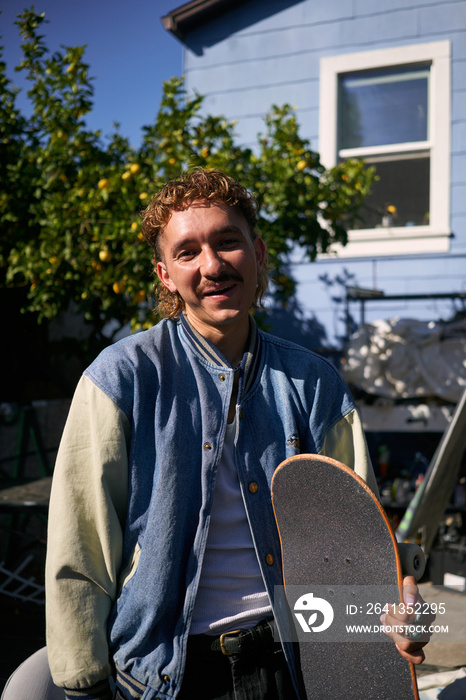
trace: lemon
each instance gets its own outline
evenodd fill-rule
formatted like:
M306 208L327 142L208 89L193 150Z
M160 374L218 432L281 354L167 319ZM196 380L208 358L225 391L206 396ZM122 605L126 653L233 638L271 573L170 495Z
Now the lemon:
M112 256L110 251L106 249L103 249L99 251L99 259L103 262L108 262L111 260Z
M135 303L139 303L145 301L146 297L146 294L144 290L141 290L137 292L134 297L134 301Z

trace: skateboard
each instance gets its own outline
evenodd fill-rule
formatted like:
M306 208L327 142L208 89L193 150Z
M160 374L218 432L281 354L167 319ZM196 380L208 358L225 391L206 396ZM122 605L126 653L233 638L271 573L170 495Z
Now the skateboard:
M419 700L414 666L402 658L391 639L382 631L380 619L384 605L402 602L402 566L395 537L383 509L365 482L346 466L328 457L302 454L285 460L275 470L272 481L272 501L282 549L285 606L300 669L303 698L321 700L362 700ZM422 569L422 550L414 546L404 551L406 570L418 578ZM354 625L372 625L368 633L354 632ZM348 633L348 625L353 625L353 632Z

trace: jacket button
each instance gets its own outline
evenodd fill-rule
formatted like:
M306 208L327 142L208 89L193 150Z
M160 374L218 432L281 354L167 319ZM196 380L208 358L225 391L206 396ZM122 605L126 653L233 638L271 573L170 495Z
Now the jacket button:
M226 378L224 374L220 374L219 376L219 380L223 382L223 380L224 382Z
M212 449L212 445L210 443L206 442L205 444L204 442L204 450L206 450L207 451Z
M250 492L254 494L255 493L258 491L258 484L255 482L251 482L248 488Z
M164 675L163 678L164 681L168 683L169 681L170 683L170 676L168 675Z
M274 557L270 554L269 553L266 557L266 563L270 566L272 566L274 562Z

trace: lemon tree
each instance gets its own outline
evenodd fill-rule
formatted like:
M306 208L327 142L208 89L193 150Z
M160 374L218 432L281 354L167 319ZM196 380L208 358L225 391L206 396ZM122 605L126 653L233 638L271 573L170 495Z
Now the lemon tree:
M71 308L89 323L89 340L109 343L116 332L128 323L133 331L157 322L152 293L154 281L150 252L140 233L140 213L163 183L192 165L222 169L256 192L260 206L260 228L269 250L273 293L284 305L294 292L294 282L285 268L291 250L298 244L311 260L335 242L346 243L346 229L354 223L375 175L360 162L348 161L327 171L306 139L301 138L295 113L289 105L272 107L254 149L242 146L235 134L235 124L221 116L203 115L201 95L187 95L182 79L175 78L164 84L163 98L152 125L141 126L141 145L135 149L117 128L106 138L86 126L86 117L93 108L93 85L84 56L84 47L62 47L50 53L39 30L46 18L32 9L18 15L17 23L22 41L23 60L17 68L27 76L32 115L26 119L16 107L17 88L6 78L4 63L0 61L0 286L25 290L24 311L47 323Z

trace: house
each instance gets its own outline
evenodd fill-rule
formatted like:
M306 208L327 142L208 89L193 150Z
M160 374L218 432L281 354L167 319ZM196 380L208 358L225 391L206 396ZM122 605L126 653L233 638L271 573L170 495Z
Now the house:
M390 339L372 343L404 371L415 390L389 394L393 367L387 368L380 356L367 361L368 342L364 342L359 371L374 388L371 401L360 404L373 458L381 470L386 459L402 470L420 460L428 461L450 421L456 400L436 395L432 403L429 388L422 392L422 373L451 389L455 380L458 396L466 385L466 317L459 321L464 336L458 340L458 324L451 327L460 345L446 357L430 352L427 322L462 317L466 293L466 0L246 0L193 0L172 11L161 21L183 46L183 70L188 91L195 90L205 96L204 111L237 120L237 133L244 144L252 145L264 127L263 117L273 103L294 105L302 133L327 167L346 157L361 157L375 166L380 178L367 201L359 230L349 231L349 243L310 263L295 259L290 269L299 285L294 307L281 314L275 332L289 337L296 327L306 328L305 346L339 348L349 329L348 317L369 323L385 319ZM400 318L407 334L394 349L391 319ZM419 349L414 346L416 336L428 341ZM367 376L370 363L375 367L373 378ZM438 357L426 367L424 358ZM397 387L407 382L394 381Z
M348 286L356 287L356 294L348 299L347 310L359 320L359 308L352 301L364 289L364 321L401 316L427 320L452 317L455 310L463 308L464 296L455 299L454 294L466 292L466 1L458 0L267 0L192 0L169 13L162 21L183 45L186 87L205 96L204 111L238 120L238 134L244 143L256 142L256 134L264 130L263 117L272 104L294 104L303 134L320 154L323 164L329 167L342 158L357 156L376 166L380 179L367 203L360 228L350 232L348 245L320 258L316 264L295 260L291 271L299 282L298 302L317 325L325 327L326 344L336 347L345 335L345 298Z
M347 351L345 376L360 376L352 385L362 398L359 402L370 451L380 482L383 501L395 523L405 509L429 462L435 467L434 454L442 435L447 436L455 422L454 405L463 405L466 392L466 130L466 0L192 0L161 19L183 46L186 87L205 96L204 112L236 119L242 143L253 145L264 128L263 117L273 103L294 105L302 132L327 168L348 157L360 157L376 167L379 179L366 201L360 228L349 232L349 243L309 263L295 258L290 269L298 284L297 298L272 330L287 337L297 326L311 328L303 343L313 348L312 329L319 344L337 348L349 334L351 316L371 324L375 332L362 325ZM463 441L457 450L451 478L443 474L445 498L432 526L434 531L453 486L451 526L444 522L445 540L461 532L466 538L466 454ZM449 572L458 575L466 588L465 565ZM424 483L429 489L430 469Z

